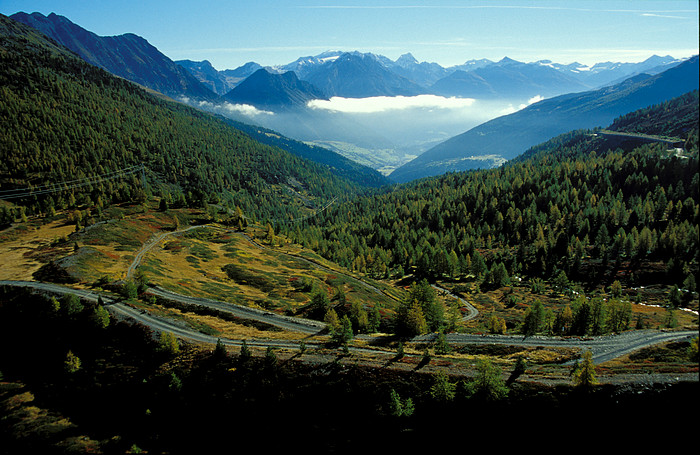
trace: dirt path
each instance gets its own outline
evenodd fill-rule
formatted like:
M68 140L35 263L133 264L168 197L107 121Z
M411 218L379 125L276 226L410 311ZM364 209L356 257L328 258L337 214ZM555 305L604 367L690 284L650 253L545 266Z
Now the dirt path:
M205 227L207 225L199 225L193 226L174 231L161 233L153 236L146 242L138 252L126 272L126 279L130 279L138 266L140 265L145 255L153 248L168 236L177 235L181 234L194 229Z

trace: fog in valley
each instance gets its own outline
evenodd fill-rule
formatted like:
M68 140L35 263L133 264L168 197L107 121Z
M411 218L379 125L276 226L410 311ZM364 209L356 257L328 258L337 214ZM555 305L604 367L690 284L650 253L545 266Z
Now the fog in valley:
M311 100L305 109L275 111L259 109L254 106L228 103L216 104L205 102L197 103L199 107L245 123L253 124L276 131L291 138L325 147L386 174L441 142L470 129L493 118L517 111L542 98L485 100L431 95L355 98L333 97L327 100Z

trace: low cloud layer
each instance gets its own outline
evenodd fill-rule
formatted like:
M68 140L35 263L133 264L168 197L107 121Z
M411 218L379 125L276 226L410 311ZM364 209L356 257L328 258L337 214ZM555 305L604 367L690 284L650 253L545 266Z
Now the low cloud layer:
M475 100L470 98L460 98L452 97L448 98L432 95L419 95L410 97L402 96L391 97L385 96L362 98L351 98L333 97L329 100L313 100L308 103L309 108L338 112L359 114L364 113L377 113L400 110L413 109L419 108L431 110L432 109L462 109L470 107L474 104Z
M248 105L226 103L216 104L207 102L195 103L197 107L246 123L256 124L279 132L284 135L297 140L346 143L373 150L391 150L397 157L416 156L439 143L496 117L509 114L541 100L541 95L525 100L506 99L498 100L486 100L428 95L409 96L356 98L333 97L329 100L314 100L308 103L309 112L271 112Z
M517 107L512 104L505 108L501 111L501 115L507 115L516 112L525 108L532 104L536 103L545 99L545 98L540 95L536 95L528 100L526 103L520 103Z
M275 114L274 112L259 109L254 106L246 104L233 104L228 102L220 103L214 103L206 101L194 101L182 96L181 101L208 111L217 113L225 116L229 116L238 114L250 118L254 118L262 116L271 116Z

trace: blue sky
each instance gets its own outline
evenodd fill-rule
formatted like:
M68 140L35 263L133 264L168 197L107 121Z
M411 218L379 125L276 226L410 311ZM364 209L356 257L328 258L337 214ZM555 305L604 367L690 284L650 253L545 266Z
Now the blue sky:
M393 59L409 51L420 61L429 61L448 66L479 58L499 60L505 56L522 61L548 59L561 63L579 62L586 64L607 61L637 62L654 54L687 57L698 53L698 1L605 0L515 1L451 1L429 2L381 0L369 1L348 0L340 2L263 0L225 1L138 0L46 1L0 0L0 13L10 15L19 11L61 14L86 29L103 36L134 33L143 37L172 59L208 60L219 70L235 68L251 60L264 65L286 64L301 56L316 55L326 50L356 50L381 54Z

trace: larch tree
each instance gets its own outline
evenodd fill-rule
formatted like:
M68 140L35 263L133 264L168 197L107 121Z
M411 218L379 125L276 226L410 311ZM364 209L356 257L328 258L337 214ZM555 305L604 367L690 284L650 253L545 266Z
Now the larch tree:
M595 369L595 366L592 360L592 355L591 351L584 352L582 361L576 366L572 373L572 380L574 385L578 388L589 388L597 384Z

